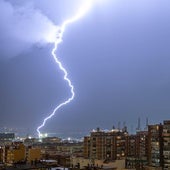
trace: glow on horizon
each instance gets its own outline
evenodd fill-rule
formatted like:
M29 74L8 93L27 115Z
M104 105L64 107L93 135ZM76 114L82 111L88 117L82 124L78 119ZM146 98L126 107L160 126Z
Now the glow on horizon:
M54 42L54 48L53 48L51 53L54 59L58 66L59 66L60 70L62 70L64 74L64 79L68 84L68 85L70 88L71 95L68 99L57 106L43 121L43 122L37 129L38 135L40 139L42 136L41 132L40 131L41 128L44 127L47 121L48 120L53 117L58 110L63 106L68 104L69 103L73 100L75 96L74 87L72 84L71 80L68 78L68 74L66 70L63 66L61 62L59 60L56 54L56 53L58 46L62 41L63 35L68 24L75 22L81 18L89 11L92 6L94 1L97 1L95 0L85 0L86 2L82 4L81 8L80 8L74 16L64 21L62 25L59 27L58 28L58 33ZM53 37L52 38L53 40Z

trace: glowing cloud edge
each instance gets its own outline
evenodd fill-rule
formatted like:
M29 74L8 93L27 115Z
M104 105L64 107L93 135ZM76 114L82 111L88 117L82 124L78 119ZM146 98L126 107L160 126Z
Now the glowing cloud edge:
M57 57L56 53L58 46L62 41L63 35L65 31L65 29L67 25L76 21L83 17L90 9L92 6L94 0L84 0L86 1L78 11L76 14L76 15L69 19L65 20L61 26L59 28L58 34L55 41L54 42L54 48L53 48L51 53L55 61L59 67L59 69L63 71L64 75L64 79L68 84L68 85L70 88L71 93L71 97L70 97L65 101L60 104L55 108L51 114L44 119L42 124L41 125L37 127L37 130L39 138L43 137L40 131L41 128L44 127L47 121L48 120L53 117L58 110L63 106L68 104L69 103L74 99L75 95L74 90L74 86L73 86L71 81L68 77L68 74L66 70L63 66L62 64Z

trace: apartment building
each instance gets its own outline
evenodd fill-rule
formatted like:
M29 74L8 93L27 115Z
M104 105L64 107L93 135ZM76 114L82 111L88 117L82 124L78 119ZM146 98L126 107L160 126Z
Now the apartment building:
M170 170L170 120L166 120L165 122L164 120L163 129L163 135L162 133L163 141L163 170Z
M163 165L163 141L162 137L163 129L163 125L161 124L157 124L155 125L149 125L148 128L148 162L149 166L156 167L154 168L158 167L162 167Z
M109 131L104 131L97 128L97 130L93 130L89 136L84 137L84 156L85 158L89 158L93 160L95 159L100 160L106 160L104 161L120 159L125 158L125 144L126 136L129 134L125 131L120 130L116 129L113 129Z
M143 169L148 163L147 159L148 151L147 146L148 148L148 142L147 138L148 136L148 132L146 131L138 131L136 134L127 136L126 139L126 168L132 168L139 169Z
M23 143L17 142L15 143L13 143L10 145L5 146L5 148L3 152L4 152L4 159L3 157L4 162L9 163L14 163L22 161L25 161L26 149L26 148Z

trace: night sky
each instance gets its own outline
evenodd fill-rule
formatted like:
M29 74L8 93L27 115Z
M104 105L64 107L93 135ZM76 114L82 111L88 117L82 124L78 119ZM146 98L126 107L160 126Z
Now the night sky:
M68 26L64 34L63 41L58 48L57 55L67 69L69 76L75 88L75 100L68 105L59 110L53 118L48 121L42 132L71 132L88 131L97 127L104 129L111 129L113 125L117 126L120 120L121 126L125 120L130 132L137 127L137 120L140 116L142 128L144 125L147 116L150 124L159 123L166 119L170 119L170 0L99 0L85 16L78 21ZM0 0L0 118L0 126L15 127L29 129L32 133L36 133L36 128L41 124L43 120L56 106L70 97L70 90L67 84L63 79L63 74L59 69L52 57L51 52L54 43L48 43L48 34L54 34L55 27L61 24L67 18L73 16L78 8L84 0Z

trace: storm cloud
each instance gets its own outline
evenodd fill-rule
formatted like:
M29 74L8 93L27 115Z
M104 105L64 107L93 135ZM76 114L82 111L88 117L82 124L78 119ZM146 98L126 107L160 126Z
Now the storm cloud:
M0 44L1 58L7 58L15 56L28 49L34 44L38 44L42 45L48 43L54 42L54 39L57 32L57 28L51 20L46 16L38 9L34 7L32 3L28 2L23 3L25 4L20 4L14 5L11 3L4 0L0 0Z

